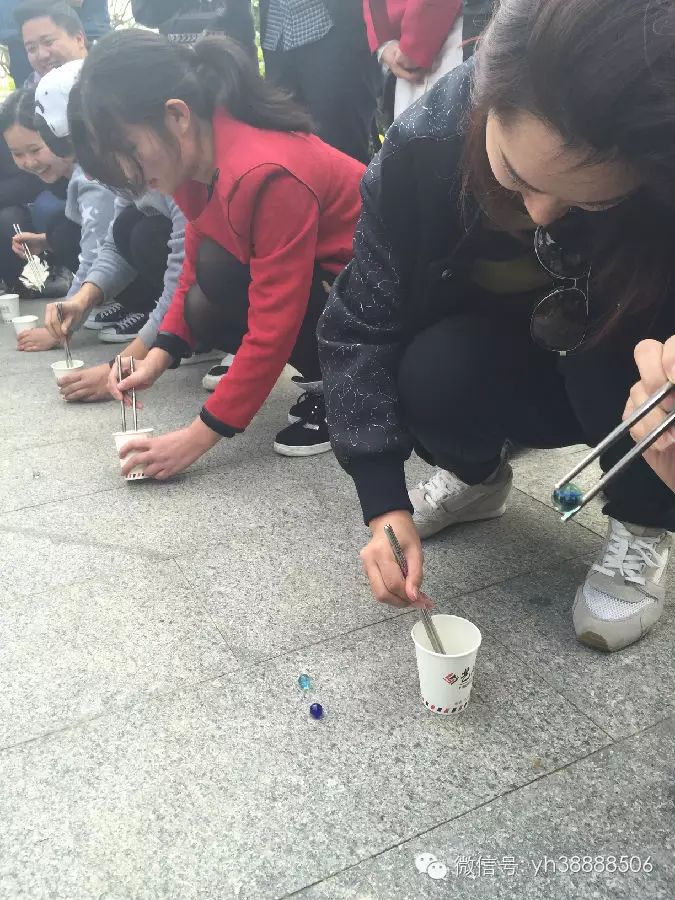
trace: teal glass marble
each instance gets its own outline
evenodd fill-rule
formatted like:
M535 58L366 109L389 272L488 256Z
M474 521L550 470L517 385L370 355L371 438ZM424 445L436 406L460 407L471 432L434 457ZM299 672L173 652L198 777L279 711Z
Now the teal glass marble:
M309 675L304 673L299 676L298 680L298 684L300 688L304 691L309 690L311 686L311 680Z
M570 482L553 492L553 502L556 509L564 514L576 509L580 505L583 495L582 490L576 485Z

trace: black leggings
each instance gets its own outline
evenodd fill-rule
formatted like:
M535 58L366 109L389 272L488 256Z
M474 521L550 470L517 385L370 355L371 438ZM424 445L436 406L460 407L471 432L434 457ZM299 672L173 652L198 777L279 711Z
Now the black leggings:
M116 247L125 260L138 272L138 277L115 298L129 312L151 312L162 292L169 250L168 243L172 229L172 223L168 218L161 215L146 216L133 205L123 210L114 222L113 235ZM62 214L53 218L47 227L47 239L56 262L74 272L78 270L81 235L81 228Z
M25 266L25 261L18 257L12 250L12 240L15 234L13 226L16 222L22 231L29 232L33 230L31 214L27 206L16 205L0 208L0 278L10 287L15 285Z
M481 482L495 470L506 438L530 448L556 448L581 443L595 445L620 422L630 387L639 377L629 348L624 353L599 347L564 357L538 349L531 341L527 327L530 314L492 317L464 311L440 321L417 335L406 350L397 375L402 417L415 440L417 454L429 462L452 472L469 485ZM641 459L607 488L605 514L634 524L675 530L675 496ZM628 436L601 457L601 466L606 472L633 444ZM494 301L506 305L513 303L508 297ZM671 334L649 334L662 341ZM551 472L551 486L556 480L556 473Z
M199 342L232 353L236 352L248 330L250 269L217 243L205 238L199 248L196 270L196 284L190 289L185 300L184 317L192 332ZM288 362L308 381L321 381L316 332L318 321L326 303L329 286L336 277L316 266L305 316Z

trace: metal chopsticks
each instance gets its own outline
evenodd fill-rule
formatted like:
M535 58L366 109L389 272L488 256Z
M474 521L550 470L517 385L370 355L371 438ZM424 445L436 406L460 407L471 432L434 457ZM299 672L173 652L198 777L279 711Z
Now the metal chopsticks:
M66 357L66 364L69 369L73 367L73 363L68 334L65 334L64 345ZM63 324L64 318L62 303L58 301L57 306L57 317L60 324Z
M35 256L25 242L22 242L22 244L33 280L36 285L44 285L44 279L42 271ZM18 224L14 223L13 228L15 235L19 236L22 232Z
M132 401L133 427L133 431L138 431L138 419L136 395L136 390L132 389L131 393ZM127 433L126 410L124 399L121 402L121 411L122 431ZM116 358L116 363L118 382L123 379L122 366L122 360L120 354ZM132 356L130 359L130 373L133 374L135 370L134 360Z
M445 652L441 641L432 618L427 609L421 609L422 620L433 651L437 653L444 654ZM391 525L387 524L384 529L392 549L394 556L403 576L407 578L408 570L407 563L403 551Z
M577 464L568 474L555 485L554 491L560 490L610 447L630 431L632 427L656 407L675 390L675 384L668 382L644 403L634 411L632 415L618 426ZM563 515L563 521L567 521L573 517L627 467L647 450L671 427L675 424L675 410L664 419L662 423L647 435L626 454L602 477L598 483L581 497L577 506Z

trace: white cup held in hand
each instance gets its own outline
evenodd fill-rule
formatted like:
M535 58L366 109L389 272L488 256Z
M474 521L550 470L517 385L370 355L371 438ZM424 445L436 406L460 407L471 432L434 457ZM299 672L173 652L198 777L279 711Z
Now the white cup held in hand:
M467 706L471 690L477 652L481 642L481 634L478 628L468 620L457 616L441 614L431 616L446 653L440 655L432 650L423 621L417 622L411 633L415 645L422 700L427 709L434 713L445 714L459 713Z
M37 325L38 317L34 315L13 317L11 321L14 326L15 330L17 336L28 330L35 328Z
M12 320L20 315L19 294L4 294L0 296L0 315L4 324L11 324Z
M131 430L124 432L117 432L113 434L116 448L119 453L128 442L139 436L150 437L154 434L154 428L143 428L145 429ZM144 480L146 477L142 466L136 466L124 477L129 481ZM120 458L120 469L127 461L130 456L125 456L124 458ZM131 458L136 455L132 452Z
M63 377L75 371L84 367L84 362L81 360L72 360L72 365L68 366L67 362L65 360L52 363L51 367L56 379L57 383L59 383Z

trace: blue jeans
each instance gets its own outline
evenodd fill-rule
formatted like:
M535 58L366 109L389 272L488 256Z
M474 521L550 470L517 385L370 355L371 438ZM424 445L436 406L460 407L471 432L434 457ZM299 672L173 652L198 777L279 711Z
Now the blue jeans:
M42 233L46 232L49 221L57 214L63 214L65 210L65 201L56 196L47 189L38 195L31 205L29 204L34 231L37 233Z

